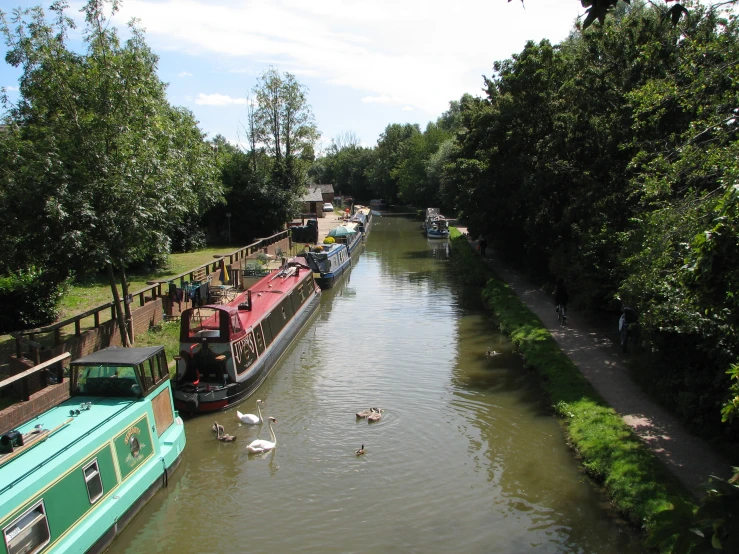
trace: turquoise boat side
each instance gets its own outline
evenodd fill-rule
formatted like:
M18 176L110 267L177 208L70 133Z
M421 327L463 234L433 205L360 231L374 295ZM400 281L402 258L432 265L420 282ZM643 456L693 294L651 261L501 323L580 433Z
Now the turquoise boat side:
M91 396L76 396L27 422L17 430L24 434L31 433L36 426L52 432L47 437L0 466L0 528L3 538L0 542L0 554L8 554L6 534L19 531L10 529L18 518L42 500L50 536L49 543L38 552L86 552L104 549L151 495L167 483L169 474L178 464L186 442L183 422L174 411L170 383L167 379L143 398L106 398ZM91 502L85 470L94 461L102 483L102 496ZM158 430L154 403L160 406L168 404L171 411L159 415L162 428Z

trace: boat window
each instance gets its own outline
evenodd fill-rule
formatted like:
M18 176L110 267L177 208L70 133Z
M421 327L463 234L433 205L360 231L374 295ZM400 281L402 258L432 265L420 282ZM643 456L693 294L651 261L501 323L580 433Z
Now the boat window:
M166 358L166 353L163 349L156 358L156 363L160 380L169 379L169 371Z
M159 382L159 378L157 369L156 364L156 358L149 358L148 365L145 361L144 366L148 373L151 378L152 385Z
M257 325L254 329L254 334L255 340L259 355L263 353L265 349L264 337L261 325Z
M297 294L294 291L290 293L289 297L289 301L292 308L292 313L297 313L299 310L302 303Z
M279 334L285 325L285 320L283 317L283 311L281 310L275 309L269 316L268 320L271 331L272 337L269 342L271 343Z
M191 312L188 323L188 338L200 338L205 337L212 338L216 338L220 337L220 328L219 311L211 308L198 308Z
M43 500L36 504L22 515L3 529L4 539L8 554L32 554L40 551L50 542L50 534L48 522L43 501Z
M293 292L288 296L283 298L281 302L281 306L283 310L283 314L286 321L292 319L295 313L295 308L292 300Z
M263 331L265 342L265 346L269 346L273 341L274 335L272 331L270 322L271 314L269 314L262 320L261 327Z
M239 313L235 313L231 315L231 321L232 333L240 333L242 330L240 318L238 314Z
M79 373L73 393L75 395L118 397L137 397L141 393L133 366L97 365L95 366L84 366L76 368Z
M152 388L154 384L154 380L151 373L150 365L145 362L136 367L139 374L143 385L144 390L148 392Z
M93 504L101 498L103 494L103 486L97 460L97 458L83 468L83 472L87 488L90 504Z

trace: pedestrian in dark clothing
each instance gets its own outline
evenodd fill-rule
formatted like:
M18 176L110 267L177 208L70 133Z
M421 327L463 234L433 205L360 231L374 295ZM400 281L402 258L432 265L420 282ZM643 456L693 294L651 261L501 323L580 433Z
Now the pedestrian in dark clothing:
M555 300L556 311L559 311L560 307L562 308L565 314L566 314L566 309L569 296L566 284L563 278L560 277L557 281L554 294ZM563 317L566 319L566 315Z
M633 329L638 318L637 317L636 311L629 307L624 306L619 321L620 341L622 349L625 354L628 350L628 344L630 340L633 340Z
M484 237L481 237L478 243L479 248L481 256L484 258L487 245L487 243Z

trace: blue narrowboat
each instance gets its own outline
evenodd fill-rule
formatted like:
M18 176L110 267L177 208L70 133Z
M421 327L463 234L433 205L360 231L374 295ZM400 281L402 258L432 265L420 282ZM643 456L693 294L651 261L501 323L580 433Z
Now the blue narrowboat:
M331 288L340 277L351 268L351 257L345 244L334 243L320 245L298 255L304 259L306 263L312 270L316 282L321 289L326 289Z

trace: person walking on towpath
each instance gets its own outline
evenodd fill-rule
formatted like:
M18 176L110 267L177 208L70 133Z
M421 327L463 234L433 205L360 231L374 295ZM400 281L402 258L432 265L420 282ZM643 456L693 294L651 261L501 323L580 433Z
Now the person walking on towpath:
M597 326L586 320L584 315L573 315L568 322L568 331L564 333L551 309L551 297L491 252L485 261L501 280L507 283L520 299L543 323L565 354L573 361L584 376L641 440L689 490L696 493L712 474L728 480L731 476L731 463L720 456L699 438L687 432L675 418L657 405L630 379L626 366L622 363L623 355L613 339L615 334L613 324ZM466 232L466 228L459 228L460 232Z
M554 294L555 306L556 311L562 310L562 319L566 321L567 305L569 296L567 287L564 279L561 276L557 281Z
M478 242L478 246L480 253L481 257L485 257L486 254L487 242L484 236L481 236Z

